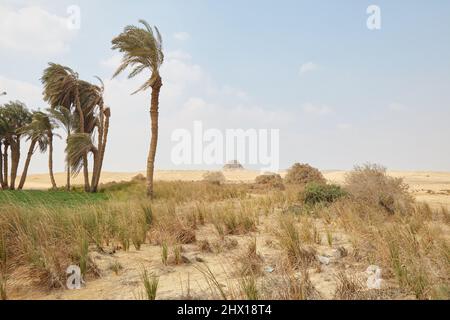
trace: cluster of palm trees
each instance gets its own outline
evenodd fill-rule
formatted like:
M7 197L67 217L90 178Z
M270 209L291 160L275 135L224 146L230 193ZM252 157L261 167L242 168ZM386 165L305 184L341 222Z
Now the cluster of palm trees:
M10 102L0 107L0 181L2 189L16 189L16 180L21 156L20 151L21 140L25 138L30 144L18 188L22 189L25 185L28 169L33 155L38 148L42 153L48 151L48 166L53 188L57 188L53 173L53 141L55 128L63 128L66 134L66 151L67 190L71 189L71 177L83 172L85 192L97 192L106 148L111 113L109 108L105 106L103 98L104 86L99 77L100 85L95 85L79 79L78 74L68 67L52 63L44 70L41 81L44 88L43 97L50 107L45 111L29 111L22 102ZM147 164L147 195L153 198L153 178L158 136L159 98L162 82L159 70L164 61L161 34L157 28L152 28L145 20L139 20L143 27L129 26L125 27L122 33L112 40L112 49L117 50L123 54L122 62L113 77L117 76L131 67L128 77L132 78L144 71L150 71L150 78L133 94L152 88L150 113L151 123L151 141ZM91 170L89 164L90 155L93 159ZM12 164L9 169L9 158Z
M78 75L70 68L56 64L50 63L41 80L44 86L44 99L51 106L45 111L30 111L25 104L18 101L7 103L0 107L0 166L1 171L0 182L3 189L15 190L21 154L21 143L24 138L29 142L29 146L20 181L17 187L19 190L23 189L32 157L37 150L44 152L48 151L48 164L51 183L53 188L57 188L53 172L53 141L55 128L63 128L67 135L66 143L67 179L66 187L69 191L71 187L71 176L75 176L83 169L85 176L84 187L86 192L96 192L98 187L102 165L104 157L109 126L110 109L104 105L103 96L103 84L99 86L78 79ZM89 169L88 156L91 152L94 159L91 181L89 177Z

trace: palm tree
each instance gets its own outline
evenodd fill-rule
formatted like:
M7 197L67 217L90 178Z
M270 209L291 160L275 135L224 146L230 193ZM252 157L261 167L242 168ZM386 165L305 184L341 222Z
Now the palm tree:
M43 153L48 150L48 157L49 174L53 189L57 188L53 172L53 139L54 135L53 130L55 127L48 115L42 112L38 111L33 113L32 122L21 129L21 130L28 138L27 140L31 141L18 189L22 190L25 184L31 159L36 150L36 145L38 145L40 152Z
M50 105L51 109L59 109L54 115L60 118L58 121L62 123L64 127L68 127L63 123L69 121L69 113L75 115L79 120L77 126L70 125L73 130L66 130L68 134L66 147L68 168L68 181L67 185L70 189L70 174L76 176L82 169L84 174L85 188L85 192L96 192L99 181L108 132L110 111L104 106L103 95L104 89L103 82L98 78L101 82L101 86L97 86L85 81L78 79L78 75L70 68L51 63L44 73L42 80L44 87L44 98ZM88 154L93 153L94 159L92 179L89 183L89 177ZM98 136L98 145L95 146L93 136L97 132ZM57 115L57 113L61 113L62 109L67 109L66 114Z
M18 101L14 102L10 102L4 105L0 110L0 117L2 120L3 143L4 147L3 162L3 184L8 187L8 171L9 167L8 156L8 150L11 149L11 164L9 184L9 189L14 190L19 164L20 163L21 139L23 134L20 128L22 128L30 123L32 119L31 114L23 103Z
M162 37L157 27L153 29L145 20L138 21L145 27L127 26L121 34L112 40L112 49L120 51L123 55L121 64L113 76L113 78L117 76L129 67L134 68L127 78L133 78L145 70L150 71L151 75L149 79L136 91L132 94L152 88L151 105L150 111L151 119L151 141L147 164L147 193L150 198L153 198L153 184L154 168L158 138L159 97L162 85L162 80L159 70L164 61L164 56L162 46Z
M2 106L0 106L0 186L3 190L7 188L7 182L6 185L3 176L3 167L4 163L3 158L3 152L2 147L5 141L6 137L6 125L5 121L2 117Z
M95 103L98 107L97 113L91 112L94 116L95 121L95 125L97 132L98 137L97 139L98 143L97 147L93 149L94 159L94 168L92 177L91 188L91 192L97 192L99 182L102 169L105 151L106 149L107 139L109 131L109 124L111 113L110 108L104 105L103 95L104 91L104 82L98 77L95 78L100 82L100 86L91 85L89 91L85 91L83 93L90 92L91 100L95 101Z
M55 106L57 107L47 109L48 114L55 126L59 126L59 127L63 128L66 134L66 145L70 137L77 129L77 125L78 123L76 118L74 114L69 110L65 108L60 106ZM66 170L67 174L66 179L66 187L67 191L70 191L71 185L71 178L70 161L68 156L66 154Z
M51 108L59 107L63 107L77 114L79 119L79 124L78 129L80 133L86 133L85 122L85 113L82 106L81 97L81 87L83 84L78 78L78 74L68 67L52 63L49 63L49 65L44 71L43 77L41 79L44 86L44 100L49 102ZM88 161L87 154L81 155L83 172L84 175L85 191L90 191Z

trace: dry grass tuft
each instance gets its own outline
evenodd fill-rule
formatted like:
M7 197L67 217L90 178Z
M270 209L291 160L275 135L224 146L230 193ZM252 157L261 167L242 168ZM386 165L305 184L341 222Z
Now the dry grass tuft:
M341 271L336 276L337 287L335 294L335 299L342 300L354 300L358 298L358 295L360 295L363 288L362 282L354 276L348 276L345 272Z
M249 243L246 251L240 256L238 258L236 262L240 265L238 273L243 277L258 276L262 274L262 266L263 260L261 256L257 252L257 248L256 239L255 239Z
M149 275L148 271L147 271L144 267L141 275L141 279L143 283L144 287L145 297L146 295L147 300L156 300L157 292L159 284L159 277L157 277L153 275Z
M303 269L310 266L316 262L316 251L311 247L303 246L302 237L299 231L294 217L290 215L281 215L279 221L279 229L275 233L278 239L279 246L281 247L292 267L296 268L301 267Z

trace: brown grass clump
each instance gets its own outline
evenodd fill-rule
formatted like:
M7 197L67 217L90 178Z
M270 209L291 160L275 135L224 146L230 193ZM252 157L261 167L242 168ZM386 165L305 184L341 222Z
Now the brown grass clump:
M362 166L358 166L351 172L347 175L345 180L346 188L355 199L363 201L369 205L381 207L391 214L399 211L404 212L411 209L414 201L412 197L408 192L409 187L405 184L401 178L388 177L386 168L373 164L367 164Z
M257 215L254 211L249 209L244 203L240 203L238 207L237 207L232 204L228 204L225 206L216 208L217 211L213 217L212 222L219 236L223 239L225 235L241 235L256 231L257 229Z
M288 184L301 185L305 185L312 182L325 184L326 180L322 174L318 169L312 167L308 164L301 164L297 163L292 166L289 170L285 178L285 182Z
M197 242L197 245L199 249L201 252L210 253L213 251L210 242L207 240L201 240Z
M302 236L299 231L296 221L292 215L286 214L280 217L279 227L275 234L277 236L279 245L285 253L290 265L294 268L299 268L297 267L305 268L313 264L316 260L316 252L312 247L308 247L303 245Z
M357 299L363 288L362 282L354 276L348 276L345 272L341 271L336 275L337 287L335 294L335 299L342 300L353 300Z
M273 277L266 282L265 286L265 290L267 293L267 299L285 300L318 300L322 298L319 293L311 281L309 276L309 272L304 268L300 273L288 266L281 266L280 274Z
M226 181L226 179L224 175L221 171L218 171L214 172L208 172L203 175L203 181L206 182L213 184L218 185L224 184Z
M259 276L262 272L262 264L263 260L261 256L257 252L257 248L256 239L254 239L248 246L246 251L239 257L237 262L240 264L239 273L242 277Z
M383 277L394 280L400 289L414 296L418 299L435 299L444 297L449 298L449 282L450 266L449 243L444 230L433 221L434 217L439 217L439 212L431 213L428 206L419 205L401 215L387 216L384 208L371 206L363 203L348 200L335 203L332 208L336 215L337 222L350 237L353 247L353 256L359 261L364 261L367 265L376 264L383 269Z
M142 174L139 174L135 176L130 180L133 182L144 182L146 181L146 177Z
M274 174L270 173L268 174L260 175L255 179L255 183L260 186L266 187L272 189L276 189L283 190L285 189L282 178L279 174Z

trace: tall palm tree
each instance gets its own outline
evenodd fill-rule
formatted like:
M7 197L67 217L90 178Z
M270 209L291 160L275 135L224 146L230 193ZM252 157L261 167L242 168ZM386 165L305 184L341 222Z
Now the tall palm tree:
M103 97L104 89L104 83L101 78L97 77L95 78L100 82L100 86L91 85L90 90L88 91L84 91L84 93L89 92L91 98L90 100L94 101L98 109L96 113L92 112L94 116L94 121L98 137L97 138L97 146L94 150L94 168L92 177L91 188L91 192L97 192L97 190L100 179L106 147L109 130L109 125L111 114L110 107L105 106Z
M162 37L157 27L153 29L145 20L139 20L143 27L127 26L122 33L112 40L112 49L120 51L123 55L122 61L116 72L114 73L113 78L117 76L129 67L133 68L127 78L133 78L145 70L150 71L151 75L149 79L137 90L132 94L151 88L152 90L150 114L151 116L151 141L147 164L147 193L150 198L153 198L153 184L154 168L158 138L159 99L160 92L162 85L162 80L159 70L164 61L164 57L162 45Z
M78 129L80 133L86 133L85 122L85 113L82 106L81 95L81 87L83 84L78 78L78 74L68 67L52 63L49 63L49 66L45 69L41 80L44 86L44 100L49 102L51 108L54 108L58 106L63 107L77 114L79 119L79 124ZM81 155L83 172L84 177L85 191L90 191L88 161L87 154Z
M7 183L6 185L3 176L3 167L4 163L3 158L3 152L2 148L6 138L6 125L5 121L2 117L2 106L0 106L0 188L2 189L6 189L7 187Z
M38 146L41 153L48 151L48 158L49 174L53 189L57 188L53 172L53 139L54 135L53 130L55 127L48 115L40 111L33 112L32 121L31 123L23 127L21 130L28 138L30 145L18 189L22 190L25 184L31 159L36 150L36 146Z
M63 128L66 134L66 145L70 137L77 129L78 122L74 114L69 110L65 108L60 106L55 106L57 107L47 109L47 112L55 125ZM66 180L66 188L69 192L71 188L71 178L70 161L68 156L66 154L66 173L67 171Z
M4 148L3 161L3 181L4 185L8 186L8 171L9 167L8 156L8 150L11 149L11 163L9 185L9 189L14 190L19 164L20 162L21 140L23 133L20 128L22 128L30 123L32 119L31 114L25 105L18 101L10 102L4 105L0 110L0 117L2 120L2 129L4 138L3 141Z
M100 82L100 86L94 85L88 82L80 80L79 89L80 87L80 102L84 113L85 131L70 137L67 150L69 154L73 173L79 171L82 164L82 155L91 153L93 156L93 166L92 179L90 185L90 192L96 192L99 182L108 133L110 113L109 108L105 107L103 97L104 85L101 79L97 77ZM93 138L97 132L97 139Z

